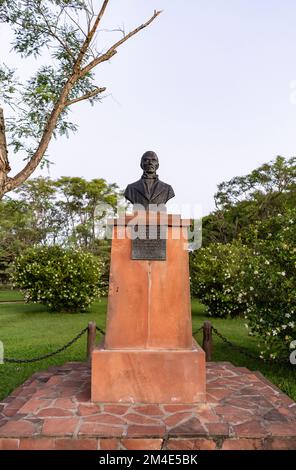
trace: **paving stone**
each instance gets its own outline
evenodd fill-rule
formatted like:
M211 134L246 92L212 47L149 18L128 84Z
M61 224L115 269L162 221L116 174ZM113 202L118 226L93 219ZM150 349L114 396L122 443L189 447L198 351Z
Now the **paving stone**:
M221 450L262 450L263 448L263 440L261 439L227 439L223 442Z
M96 414L100 412L101 410L100 406L92 404L87 405L85 404L80 404L78 407L78 414L82 416L86 416Z
M296 450L296 438L283 438L275 437L277 438L273 438L266 440L266 441L264 449L267 450Z
M208 434L211 436L229 436L229 431L230 433L229 426L229 425L225 423L208 423L204 425L207 430L208 430Z
M36 412L40 409L43 408L48 407L52 402L52 400L49 400L37 398L32 398L19 409L19 413L24 414L28 414Z
M273 409L264 414L263 417L264 419L268 421L273 421L285 423L288 421L286 417L281 413L280 414L279 410Z
M252 420L241 424L235 425L233 427L234 434L239 437L252 437L254 438L259 437L263 437L267 436L270 432L268 432L266 428L262 423L260 420Z
M73 417L71 418L45 418L42 430L42 433L46 436L63 436L73 435L79 423L79 419Z
M160 450L162 445L163 440L161 439L122 439L121 443L124 448L128 450Z
M89 415L84 417L84 421L87 422L92 422L110 425L124 425L126 420L121 417L105 413L100 413L102 414L93 415Z
M129 424L133 424L152 425L160 425L162 424L160 420L156 418L153 418L141 415L132 412L125 414L124 418Z
M37 437L35 438L24 438L20 440L19 450L51 450L55 449L55 440L51 438L41 438Z
M166 413L174 413L184 411L192 411L193 412L195 408L193 405L171 404L169 405L163 405L163 408Z
M144 415L153 416L163 416L164 413L159 405L144 405L140 406L137 406L133 407L133 411L135 411ZM169 405L167 406L171 406L173 405Z
M216 449L216 442L212 439L172 439L170 438L166 444L165 446L165 450L212 450Z
M140 425L129 425L127 431L127 436L130 437L141 437L158 436L156 437L164 436L165 432L165 426L163 425L156 426Z
M178 412L180 413L175 413L164 419L164 423L169 427L175 426L181 422L185 420L189 420L193 415L193 413L189 412Z
M0 450L17 450L19 447L20 440L19 439L1 438L0 439Z
M207 394L208 393L213 397L218 400L220 400L230 396L233 393L232 390L226 389L210 388L210 386L207 390Z
M274 422L270 423L266 423L266 427L267 431L271 433L274 436L288 436L292 437L296 436L296 421L293 423L289 423L277 422L279 423Z
M94 439L56 439L55 442L55 450L97 450L98 446L97 439L93 438Z
M0 429L0 437L14 437L31 436L35 433L36 429L33 423L23 420L14 420L12 419L3 425Z
M124 435L124 427L120 426L114 426L101 424L101 423L92 422L90 423L82 423L79 429L78 436L94 436L115 437Z
M51 407L49 408L45 408L40 410L37 414L38 417L58 417L73 416L73 412L72 411L68 409L64 409L60 408Z
M100 439L99 442L99 447L97 447L101 450L119 450L119 439L107 438L105 439Z
M201 423L197 417L194 417L173 428L169 431L169 435L185 435L183 436L190 435L206 435L207 433L206 429L203 427Z
M52 401L52 406L59 408L68 409L75 409L76 407L75 403L73 403L72 399L68 398L57 398L53 403Z
M104 410L107 414L108 413L119 415L123 415L124 414L129 410L130 410L130 405L113 405L105 404L104 406L103 404Z

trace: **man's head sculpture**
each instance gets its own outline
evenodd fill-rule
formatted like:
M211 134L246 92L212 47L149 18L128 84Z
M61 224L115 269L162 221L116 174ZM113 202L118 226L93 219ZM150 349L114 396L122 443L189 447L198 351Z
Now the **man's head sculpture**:
M159 162L158 157L156 153L152 151L147 151L142 155L141 159L141 163L140 165L143 170L144 173L152 175L156 175L156 172L159 167Z
M125 191L125 196L128 201L137 206L138 209L149 210L155 210L163 208L167 201L175 195L172 187L169 185L159 180L156 172L159 166L159 161L156 153L152 151L147 151L142 156L140 165L143 171L142 177L137 181L128 185Z

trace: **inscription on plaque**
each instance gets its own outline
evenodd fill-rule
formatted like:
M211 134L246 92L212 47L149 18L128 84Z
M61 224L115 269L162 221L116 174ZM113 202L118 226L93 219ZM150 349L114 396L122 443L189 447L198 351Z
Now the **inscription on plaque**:
M138 237L132 240L132 253L131 258L135 260L158 260L162 261L166 260L166 246L167 228L164 226L156 225L148 226L144 226L138 226L137 236Z

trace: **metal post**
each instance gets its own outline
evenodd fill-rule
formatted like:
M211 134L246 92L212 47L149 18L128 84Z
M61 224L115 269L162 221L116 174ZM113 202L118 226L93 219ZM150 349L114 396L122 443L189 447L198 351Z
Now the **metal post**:
M205 352L206 356L206 362L211 361L212 355L212 348L213 350L212 343L212 327L211 322L207 321L205 321L203 325L203 342L202 347Z

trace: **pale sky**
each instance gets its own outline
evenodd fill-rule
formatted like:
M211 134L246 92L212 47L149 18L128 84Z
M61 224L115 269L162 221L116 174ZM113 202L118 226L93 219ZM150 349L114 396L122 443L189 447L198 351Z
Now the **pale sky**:
M107 86L108 98L92 107L85 102L73 106L73 120L79 124L79 131L68 140L63 138L50 144L50 158L54 163L50 169L50 176L56 178L63 175L105 178L109 183L116 182L122 188L140 177L139 159L145 150L155 150L160 160L159 177L175 189L176 197L173 201L179 204L200 204L204 215L215 208L213 197L218 183L246 173L279 154L290 157L296 153L296 1L291 0L112 0L101 28L112 28L124 24L126 32L147 20L156 8L165 10L153 24L123 45L112 60L97 69L97 86ZM0 30L1 59L9 65L18 65L20 77L27 74L30 67L16 60L10 52L6 28ZM10 157L15 169L20 166Z

